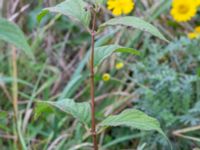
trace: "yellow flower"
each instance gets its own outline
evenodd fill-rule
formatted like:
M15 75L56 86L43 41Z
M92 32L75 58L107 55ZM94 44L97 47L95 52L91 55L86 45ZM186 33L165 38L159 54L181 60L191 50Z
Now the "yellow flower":
M110 79L110 74L106 73L104 73L102 77L103 81L109 81Z
M188 32L188 37L189 39L193 39L198 38L199 35L195 32L190 32L189 34Z
M122 14L128 14L132 11L134 7L134 3L133 0L109 0L107 1L108 9L112 11L112 13L116 16L118 16Z
M196 14L197 10L197 6L195 0L174 0L172 4L171 14L175 21L176 20L178 22L185 22L191 20Z
M190 39L194 39L200 37L200 26L196 26L198 27L195 27L194 32L192 32L188 33L188 38Z
M124 67L124 63L122 62L118 62L115 66L116 69L118 70L123 68Z
M200 6L200 0L195 0L197 7Z
M196 26L198 27L195 27L195 32L200 34L200 26Z

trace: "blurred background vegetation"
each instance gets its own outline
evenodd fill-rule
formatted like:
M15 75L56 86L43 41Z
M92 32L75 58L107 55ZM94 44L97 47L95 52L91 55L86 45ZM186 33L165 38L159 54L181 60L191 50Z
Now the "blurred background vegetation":
M125 45L128 47L133 47L141 52L142 56L130 56L126 54L113 54L108 60L104 61L100 68L96 73L95 77L97 112L97 120L101 120L105 116L112 114L116 114L127 108L136 108L145 112L149 115L158 119L162 128L170 140L175 150L191 150L200 148L200 132L198 132L200 124L200 39L188 39L187 34L193 31L196 26L200 25L200 14L198 12L195 18L188 22L180 23L175 22L170 15L171 1L161 0L135 0L135 9L130 15L140 17L154 24L171 42L166 43L156 39L148 34L135 30L119 30L119 28L109 28L96 38L96 46L102 46L111 43ZM18 68L19 98L20 122L22 129L22 134L30 150L74 150L79 149L88 150L91 145L89 136L89 131L85 130L77 120L58 111L42 113L39 117L35 118L34 113L35 101L40 100L45 101L49 100L54 101L60 98L73 98L78 102L90 100L87 56L90 45L90 35L77 25L74 25L67 17L58 15L50 14L45 17L42 23L38 24L36 17L39 12L45 7L53 6L62 0L0 0L0 15L18 24L27 36L35 57L35 60L28 59L21 51L18 51ZM12 150L15 137L13 133L13 120L11 85L13 80L11 74L11 47L0 40L0 150ZM143 150L169 150L169 146L166 140L160 135L155 132L142 132L138 130L122 127L114 127L106 130L99 135L99 143L102 149L113 150L131 149ZM106 5L104 5L101 12L98 16L99 21L105 21L112 17L111 12L107 10ZM102 75L106 73L110 74L110 79L106 81L102 80ZM123 67L115 67L118 62L123 63Z

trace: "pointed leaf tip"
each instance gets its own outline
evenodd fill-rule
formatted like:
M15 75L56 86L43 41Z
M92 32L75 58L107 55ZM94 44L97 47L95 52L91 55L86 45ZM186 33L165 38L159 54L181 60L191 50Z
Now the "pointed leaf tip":
M34 57L31 47L30 47L24 34L20 28L14 23L7 20L3 18L0 18L0 39L5 41L6 42L7 42L14 45L18 48L22 50L23 50L24 53L32 59L34 59Z
M124 17L119 17L111 19L101 25L100 28L106 27L107 26L111 26L120 25L134 28L144 31L148 32L157 37L167 42L169 42L161 33L158 29L151 24L139 18L131 16L128 16Z

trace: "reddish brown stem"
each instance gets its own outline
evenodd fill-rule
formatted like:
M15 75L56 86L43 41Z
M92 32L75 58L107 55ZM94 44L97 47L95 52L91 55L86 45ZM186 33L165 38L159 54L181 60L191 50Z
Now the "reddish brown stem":
M92 28L91 33L91 47L90 64L90 84L91 88L90 92L91 96L91 124L92 124L91 128L91 132L93 139L93 144L94 150L98 150L97 135L96 130L95 113L95 96L94 92L95 94L94 79L94 52L95 36L95 29L96 17L96 13L97 12L93 11L92 10L93 14Z

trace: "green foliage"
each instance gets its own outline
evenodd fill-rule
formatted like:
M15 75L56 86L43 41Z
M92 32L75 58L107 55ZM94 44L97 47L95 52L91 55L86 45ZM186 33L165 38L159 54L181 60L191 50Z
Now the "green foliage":
M142 130L155 130L162 134L164 134L161 129L160 126L159 122L155 119L151 117L150 117L142 112L138 110L132 109L128 109L126 110L125 110L121 113L118 115L113 116L109 116L109 117L102 121L100 125L103 126L126 126L131 127Z
M73 1L66 0L65 2L61 3L54 7L44 9L38 17L39 22L43 16L47 13L47 10L53 12L55 12L63 14L71 18L71 19L75 19L82 23L86 28L88 28L90 21L90 14L86 8L86 4L82 1L81 0ZM122 114L118 116L119 118L118 122L112 123L112 117L110 117L103 122L102 125L109 125L108 123L109 121L110 125L122 125L135 126L140 129L145 130L156 130L165 135L159 127L159 123L155 120L147 116L146 116L141 112L135 110L131 111L127 110L122 113ZM120 18L112 19L101 25L101 28L105 26L112 25L121 25L130 26L136 28L137 28L143 31L147 31L160 38L166 41L167 41L164 37L155 27L148 23L138 18L134 17L122 17ZM139 52L133 49L123 47L116 45L108 45L100 47L96 47L94 51L94 68L98 65L109 56L114 52L129 53L137 55L139 55ZM71 106L67 107L68 103L67 105L65 101L59 101L55 102L44 102L46 103L59 108L64 111L71 114L76 118L77 118L83 122L87 119L80 115L87 110L85 106L82 104L77 104L73 103L72 107ZM124 118L124 115L133 119L132 117L140 117L140 120L130 120L130 122L123 122L122 118ZM47 108L42 105L38 110L40 115L42 108L47 109ZM146 124L148 121L151 125L151 127L145 126L144 126L144 120ZM64 93L66 93L70 90L69 86L67 86ZM76 77L75 77L70 81L74 81L71 85L75 84L76 80L75 81ZM72 108L76 108L76 109L71 110ZM85 110L81 112L80 111L80 110ZM63 98L63 96L60 97ZM68 102L72 100L67 101ZM80 108L77 107L79 106ZM83 120L80 119L82 118Z
M168 15L171 1L150 1L142 0L135 3L135 11L131 15L138 14L148 22L155 25L160 29L159 33L147 25L146 29L138 25L140 21L115 22L100 28L106 30L98 30L95 40L95 60L98 68L95 72L96 123L100 148L106 150L136 149L151 150L170 150L169 145L162 135L155 132L141 131L150 128L154 131L155 129L147 125L152 124L162 130L171 142L174 150L184 150L193 149L200 146L198 142L174 136L173 131L200 124L200 113L199 109L200 91L199 72L200 58L199 39L190 40L179 36L185 36L197 22L187 23L187 26L171 22ZM20 24L23 30L29 37L29 42L36 57L35 61L25 59L22 55L18 55L18 82L19 91L18 95L19 101L19 126L22 131L20 136L25 139L25 144L30 149L55 149L59 150L66 149L91 149L91 139L89 127L90 113L90 106L88 102L90 98L89 72L87 68L91 48L89 34L80 26L76 26L70 19L75 20L82 24L85 28L89 28L90 13L84 9L102 2L102 11L98 15L97 27L105 20L112 21L112 16L105 11L106 0L87 0L81 1L68 0L57 5L43 10L38 16L38 22L51 10L59 14L55 16L49 15L38 27L36 23L36 16L43 6L54 5L57 1L51 1L47 3L43 1L35 1L25 12L21 12L14 21ZM14 128L12 102L12 86L13 78L9 76L11 71L10 62L10 48L1 41L0 46L0 100L0 146L2 150L13 149ZM160 31L166 34L171 43L160 42L149 34L142 36L142 32L148 29L161 38ZM136 126L134 122L141 121L140 112L150 123ZM103 82L101 78L103 73L110 73L111 81ZM119 70L115 68L116 62L122 62L125 66ZM184 133L192 137L200 137L199 132ZM24 45L14 43L6 41L23 50ZM88 17L81 16L76 14L77 9L84 14L88 13ZM15 34L13 42L17 42L22 34ZM29 1L25 1L18 4L16 11ZM12 10L12 5L9 0L2 3L9 3L8 7ZM116 26L126 26L128 30ZM101 126L106 121L108 127ZM131 117L126 120L126 113ZM15 27L10 30L16 33ZM131 30L130 27L135 28L140 30ZM60 7L62 3L66 7ZM84 129L83 124L88 125ZM2 34L6 30L1 30ZM104 28L107 26L115 27ZM118 45L126 45L125 47Z
M23 32L21 30L17 25L3 18L0 18L0 39L15 45L18 48L24 51L24 53L28 55L29 57L33 59L34 57L34 56L30 47L29 44L28 44Z
M42 10L37 16L37 21L40 23L44 16L45 17L49 12L49 10L47 8L46 10Z
M101 25L100 27L102 28L108 26L112 26L121 25L134 28L144 31L148 32L157 37L165 41L168 41L160 32L159 30L149 23L139 18L131 16L128 16L124 17L120 17L109 20Z
M94 66L98 66L101 62L102 64L102 61L109 57L111 54L115 52L128 53L135 55L139 55L140 54L139 51L129 48L127 48L117 45L108 45L104 46L98 47L95 48L94 61Z
M66 113L71 115L77 119L81 122L87 125L90 120L90 106L88 102L77 103L73 101L75 100L69 99L64 99L55 102L49 101L41 101L37 102L36 109L35 107L35 112L36 116L34 117L38 117L44 110L44 112L49 111L51 112L51 110L53 107L57 108L62 111Z
M200 124L200 118L199 120L200 112L199 107L200 103L199 101L193 106L194 107L190 109L187 114L185 114L179 117L180 121L184 123L184 124L188 124L194 126Z
M48 11L53 12L60 13L69 17L73 20L75 20L81 23L82 23L87 29L90 23L90 17L91 17L90 12L91 11L87 10L87 6L88 7L86 3L84 1L80 0L65 0L65 1L59 4L54 7L46 8L38 15L38 21L39 21L46 15Z
M138 85L136 92L140 97L137 101L137 108L141 109L152 116L157 118L161 124L163 129L165 133L170 132L176 128L184 128L185 125L192 126L199 124L199 113L192 110L196 110L199 99L197 94L195 97L195 93L199 91L198 84L199 80L198 79L196 68L189 65L194 64L199 64L199 59L197 53L199 53L199 45L198 40L191 41L186 38L181 38L180 40L176 40L165 47L161 47L156 44L149 43L150 41L147 42L148 47L142 50L143 57L140 62L130 65L131 70L134 72L132 77L130 79ZM159 136L154 137L148 136L150 137L144 136L141 141L144 142L148 141L148 145L150 146L150 149L155 149L155 147L163 148L168 149L167 143L165 143L161 140ZM176 149L182 149L187 147L192 143L188 142L176 147ZM192 103L197 105L191 106Z

